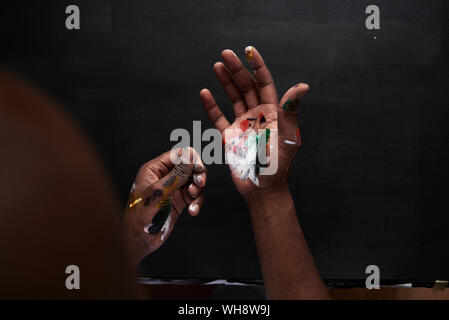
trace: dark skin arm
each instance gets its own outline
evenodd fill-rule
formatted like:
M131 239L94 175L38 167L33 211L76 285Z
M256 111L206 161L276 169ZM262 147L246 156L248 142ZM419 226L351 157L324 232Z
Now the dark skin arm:
M284 184L272 189L266 189L261 192L255 192L248 194L245 198L249 208L257 248L266 288L267 298L272 299L329 299L328 293L314 264L313 258L309 250L297 217L296 210L288 186Z
M299 224L295 207L287 183L290 165L301 143L297 121L297 104L310 87L306 84L298 84L290 88L279 102L271 74L258 51L253 47L246 47L245 55L252 70L252 74L245 68L239 58L230 50L224 50L222 54L223 62L217 62L214 66L214 71L233 104L236 120L231 124L222 113L210 91L206 89L201 91L200 98L209 117L217 129L224 133L225 129L242 127L246 119L260 119L262 113L265 121L257 123L254 128L278 130L278 167L276 173L271 175L259 175L259 186L247 179L242 179L231 166L231 173L234 184L246 201L249 208L259 257L266 288L267 297L271 299L328 299L329 295L319 275Z

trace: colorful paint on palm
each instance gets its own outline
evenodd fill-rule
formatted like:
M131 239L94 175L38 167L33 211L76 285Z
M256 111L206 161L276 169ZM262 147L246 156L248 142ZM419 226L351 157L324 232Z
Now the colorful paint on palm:
M234 174L242 180L248 179L258 186L259 186L259 181L258 177L261 167L265 166L266 161L262 161L259 158L259 148L264 147L265 156L269 154L270 129L264 129L263 127L267 121L261 112L257 118L248 118L241 121L240 125L241 133L234 137L225 140L225 150L227 163L229 164Z

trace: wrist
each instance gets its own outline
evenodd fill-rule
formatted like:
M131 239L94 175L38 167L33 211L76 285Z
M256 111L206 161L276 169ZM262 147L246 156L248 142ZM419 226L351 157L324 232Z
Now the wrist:
M273 185L266 187L260 187L256 189L252 190L243 196L244 199L248 205L255 203L265 202L269 199L275 198L286 194L290 194L287 182Z
M270 219L273 215L280 214L280 212L295 212L294 205L287 183L280 183L282 184L274 185L269 187L253 190L245 195L244 198L249 208L250 214L252 219L261 219L263 220ZM293 209L291 210L280 210L283 209Z

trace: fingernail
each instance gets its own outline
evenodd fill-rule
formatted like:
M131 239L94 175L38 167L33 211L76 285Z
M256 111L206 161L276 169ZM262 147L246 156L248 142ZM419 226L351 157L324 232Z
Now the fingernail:
M251 46L247 46L245 49L245 56L247 60L252 60L253 56L253 47Z
M189 207L189 211L193 213L197 213L199 208L198 204L191 204Z
M195 184L198 186L202 187L204 183L204 179L202 175L200 174L194 174L193 179Z

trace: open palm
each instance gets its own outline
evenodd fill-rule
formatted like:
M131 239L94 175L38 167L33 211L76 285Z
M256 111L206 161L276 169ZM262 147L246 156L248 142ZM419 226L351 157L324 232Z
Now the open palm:
M260 176L260 185L258 186L248 179L242 179L233 172L232 178L239 192L243 195L257 188L265 188L273 184L285 181L289 165L300 143L300 139L297 133L297 113L294 107L302 96L308 89L307 85L297 85L289 89L279 103L275 86L271 74L259 52L253 47L246 47L245 56L253 71L253 75L244 67L241 61L232 50L224 50L222 54L223 62L216 62L213 68L217 76L233 105L235 119L232 125L224 116L209 89L204 89L199 93L202 103L210 119L216 128L223 134L225 129L240 129L244 131L250 127L254 129L279 129L279 141L293 141L296 143L279 143L278 156L279 169L275 175L269 176ZM287 103L289 108L282 108Z

